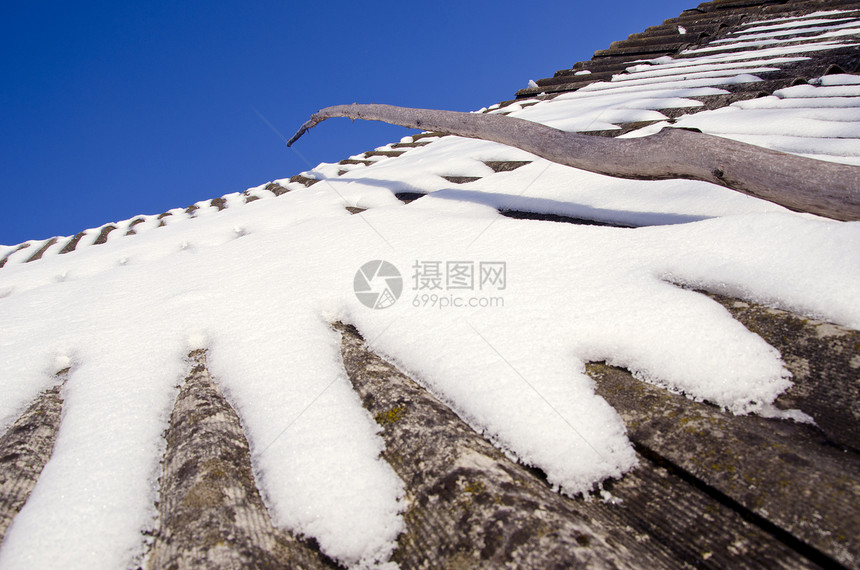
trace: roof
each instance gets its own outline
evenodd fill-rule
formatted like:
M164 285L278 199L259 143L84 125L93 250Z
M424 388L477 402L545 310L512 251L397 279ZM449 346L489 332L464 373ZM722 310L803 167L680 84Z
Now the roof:
M363 154L211 201L0 250L0 427L0 567L64 564L83 567L262 566L552 567L579 564L618 566L860 566L860 440L857 371L860 366L860 224L823 220L702 182L619 180L556 165L515 148L424 132ZM813 158L860 165L860 6L857 2L725 0L705 3L517 92L516 98L483 109L599 136L644 137L664 127L689 128Z

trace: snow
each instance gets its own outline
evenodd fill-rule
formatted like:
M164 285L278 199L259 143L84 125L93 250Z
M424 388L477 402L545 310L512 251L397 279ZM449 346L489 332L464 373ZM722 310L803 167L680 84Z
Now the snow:
M768 46L787 49L790 53L796 46L791 45L801 41L808 44L820 43L821 40L859 35L860 27L856 13L835 11L830 13L820 13L807 15L803 17L776 19L766 22L755 22L753 27L733 33L728 37L713 41L702 47L689 48L683 51L682 55L704 54L729 50L745 49L749 52L755 52L757 48ZM840 19L830 18L823 20L815 20L826 15L844 15L849 17ZM795 37L779 38L786 35ZM796 37L799 33L802 37Z
M831 75L825 76L811 82L812 83L824 86L845 85L856 85L860 84L860 76L845 74L835 74Z
M730 106L710 112L694 118L692 116L679 123L683 126L707 127L707 132L714 134L732 133L762 135L792 133L796 136L838 138L848 139L855 138L860 130L860 109L855 108L846 110L836 108L816 110L810 113L807 109L790 109L774 108L753 110Z
M153 529L163 434L192 348L207 348L211 373L242 419L251 448L255 476L275 523L316 539L325 553L351 566L386 562L403 527L404 485L384 460L379 428L353 391L340 359L339 338L328 324L337 319L356 325L371 348L402 368L510 456L543 470L554 487L567 494L590 492L603 479L620 476L637 461L619 415L595 393L584 363L603 360L630 369L639 379L742 413L775 414L772 402L791 382L777 351L697 289L713 291L860 329L860 224L823 220L699 181L625 181L564 167L503 145L454 137L433 137L397 158L361 165L322 164L303 175L321 180L310 187L278 180L292 191L277 198L264 185L225 196L225 210L200 201L195 209L117 222L104 245L93 245L104 227L87 230L74 253L58 254L69 239L59 239L38 262L24 263L47 242L0 249L9 258L0 272L0 428L5 429L42 390L57 383L55 372L71 364L56 449L0 550L0 567L116 568L139 564L144 548L141 532ZM643 136L669 125L661 109L690 108L675 124L821 159L860 163L860 86L856 77L835 75L714 111L697 112L697 97L727 93L720 86L759 79L756 75L798 53L846 45L831 43L641 62L624 75L532 105L487 108L572 131L617 129L620 123L654 120L655 124L624 136ZM433 263L504 264L506 281L464 290L417 289L414 268ZM353 294L354 273L369 260L388 260L403 274L404 295L387 309L368 309ZM601 227L509 219L498 209L551 213L632 227ZM515 171L494 173L484 160L529 161ZM406 206L393 193L414 192L428 194ZM451 184L444 176L482 177L468 184ZM481 306L456 306L455 300L493 300ZM345 206L370 209L351 216Z
M709 69L687 68L673 69L671 74L664 75L677 75L682 80L691 80L705 78L713 78L746 74L760 74L778 70L778 68L765 66L755 67L747 67L731 66L727 69L714 69L711 65ZM667 77L659 75L652 76L642 73L643 74L617 75L612 78L614 82L622 83L626 86L640 86L665 83Z
M647 70L658 65L662 68L669 69L675 67L684 67L692 65L703 65L736 61L753 60L764 60L774 63L779 57L788 55L810 53L831 49L843 45L838 42L817 42L810 44L803 44L773 48L762 48L755 50L737 52L717 53L675 59L667 56L641 61L626 70L631 71ZM685 51L685 55L689 52Z
M811 85L799 85L779 90L773 93L776 96L782 98L807 97L826 97L831 98L840 97L860 97L860 84L854 83L837 84L830 81L828 85L819 86Z
M834 10L830 11L821 11L794 17L786 17L769 19L766 21L757 21L743 22L737 25L741 28L753 27L750 30L760 31L759 25L769 29L775 29L778 27L793 27L807 25L811 22L815 25L822 23L815 20L815 18L821 18L833 16L839 16L858 15L856 10ZM842 22L846 19L833 18L832 21L837 22ZM781 22L783 24L775 24Z
M619 128L616 123L638 121L661 120L667 118L658 110L669 108L702 106L700 102L689 98L724 93L725 91L711 87L698 87L676 86L676 82L666 85L652 85L647 93L643 93L643 87L613 88L613 84L606 82L597 82L571 93L565 93L549 101L544 101L513 113L509 116L531 120L569 131L593 131ZM719 79L711 78L703 81L718 83Z
M829 75L813 84L795 86L776 91L772 96L737 102L725 108L685 116L678 119L675 126L698 129L760 146L821 159L860 165L860 86L852 75Z
M743 30L730 35L748 34L790 29L803 29L810 26L815 26L841 24L852 21L852 18L838 18L814 19L807 17L800 19L792 19L779 24L755 25L759 22L740 23L739 27ZM770 20L774 22L779 20Z
M860 226L779 213L734 215L691 223L631 230L509 220L478 200L455 201L457 191L399 206L381 180L394 178L392 162L363 171L368 177L325 182L272 200L260 200L207 217L32 264L5 267L0 282L12 292L0 301L0 319L4 324L1 414L5 426L51 379L57 354L75 363L64 393L66 404L56 452L0 551L3 568L45 566L62 557L82 567L121 567L140 547L140 529L152 525L161 439L191 338L206 338L213 374L240 414L250 440L258 480L279 523L317 538L325 551L347 563L386 558L401 527L402 485L378 455L382 448L374 423L351 390L338 358L338 339L326 323L338 318L356 324L371 346L403 367L511 455L545 470L551 482L570 494L588 490L595 481L622 474L635 460L620 419L594 392L582 363L604 359L635 371L638 377L741 412L763 408L789 385L778 354L711 300L671 283L711 289L860 327L860 306L854 293L860 280ZM409 296L385 312L360 306L350 287L360 261L387 258L406 275L416 259L505 261L509 277L503 307L463 311L414 307ZM541 186L568 186L580 173L558 165L536 165L487 177L496 191L516 198L525 179L544 176ZM630 196L650 184L660 194L662 183L605 180ZM343 202L376 206L361 216L348 216ZM703 184L677 181L693 193Z
M673 75L683 75L688 76L692 73L718 72L735 72L759 73L773 68L754 67L750 66L774 65L799 61L808 58L796 57L794 58L777 58L741 61L735 61L727 63L709 63L705 61L696 61L690 62L686 65L664 65L660 66L644 65L638 65L627 69L628 73L616 75L612 80L619 81L639 80L645 78L663 77Z
M765 46L784 46L790 48L792 43L799 41L797 38L788 38L784 39L767 39L740 41L732 43L720 44L711 44L706 47L685 50L684 53L697 54L722 51L728 49L740 49L759 48ZM817 38L831 38L852 35L856 36L860 31L860 27L857 27L848 29L820 34Z
M860 98L855 97L851 98L845 97L803 97L781 98L774 95L760 98L737 102L735 105L741 108L755 109L780 108L786 109L791 108L806 109L808 113L815 109L828 109L837 108L848 117L852 116L850 109L860 107Z
M844 23L840 24L830 21L825 25L811 26L809 22L805 22L804 27L792 27L788 29L781 29L774 31L767 31L761 30L760 33L750 33L754 30L748 29L741 33L731 34L726 38L715 40L710 43L715 44L726 43L736 41L741 38L745 40L754 40L779 37L788 35L807 34L818 32L826 32L832 30L843 30L847 28L856 30L857 26L856 20L849 20Z
M364 412L339 363L336 337L317 312L291 307L267 296L249 295L268 268L260 257L266 233L236 239L235 226L259 223L251 205L233 210L244 214L215 216L150 232L143 244L133 236L119 242L117 248L88 248L76 256L56 256L40 267L41 277L15 284L4 306L4 358L2 410L5 425L37 391L53 381L47 373L57 353L76 363L63 393L67 403L55 453L32 496L11 530L0 556L2 567L46 566L62 552L81 567L122 567L139 541L141 525L151 520L161 438L182 372L189 337L205 337L212 352L211 367L243 417L269 504L287 525L317 537L329 552L346 560L386 557L399 530L400 484L389 467L377 458L381 448L374 421ZM234 255L257 267L254 272L223 260ZM294 291L301 307L318 302L303 291ZM32 342L56 327L48 342ZM32 266L16 265L6 277ZM68 275L61 285L54 282L56 274ZM315 209L298 201L307 216ZM199 263L210 265L209 271L199 271ZM281 340L266 343L261 335ZM279 484L265 485L269 476ZM224 280L222 270L234 277Z

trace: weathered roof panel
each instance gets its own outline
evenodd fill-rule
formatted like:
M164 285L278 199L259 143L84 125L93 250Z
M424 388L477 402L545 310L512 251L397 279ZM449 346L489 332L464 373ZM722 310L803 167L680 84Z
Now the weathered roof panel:
M725 282L712 283L661 272L661 287L683 287L688 303L716 304L777 351L795 383L756 415L738 416L637 370L622 369L611 352L585 364L595 390L622 418L637 466L576 496L561 493L545 469L516 460L520 451L484 425L448 391L418 374L358 332L356 314L326 315L341 344L335 354L292 355L293 347L269 343L296 326L309 332L320 323L289 313L275 326L266 288L282 284L251 281L240 290L211 297L211 304L228 304L239 294L252 308L230 345L196 346L178 377L162 438L128 455L163 463L147 497L153 520L132 520L142 534L113 560L148 567L338 567L391 561L402 567L567 567L573 565L658 568L707 567L860 568L860 332L817 318L827 307L805 305L810 276L798 270L797 287L774 282L782 297L770 298L732 284L730 265L737 257L725 258ZM644 136L663 127L689 128L825 160L860 163L860 3L846 0L714 0L627 38L481 112L503 113L597 136ZM59 285L87 262L91 280L115 280L121 268L211 247L223 252L264 224L263 208L305 193L307 213L289 212L297 228L329 207L351 221L385 208L434 209L463 217L459 204L479 207L491 227L506 218L587 225L595 231L631 232L633 227L684 224L725 216L794 216L773 205L701 183L693 197L684 180L653 185L623 182L556 166L516 149L434 133L425 133L294 176L157 215L135 217L69 236L0 247L0 303L27 303L37 312L43 289ZM275 469L261 462L260 421L248 409L243 386L261 382L246 363L268 358L271 374L278 374L277 358L321 358L336 359L351 392L378 425L381 457L403 484L399 535L373 559L360 560L331 549L329 537L314 524L330 512L284 514ZM0 366L3 433L0 437L0 540L13 535L16 518L46 467L69 414L83 407L79 383L94 379L87 363L65 359L56 376L32 373L25 398ZM49 541L56 523L71 531L128 523L120 506L100 504L95 515L31 506L18 530L39 527ZM206 284L191 283L163 302L176 310L206 292ZM124 434L82 434L66 428L87 446L122 447ZM144 400L155 397L141 390L138 400L124 395L128 423L148 418ZM224 354L244 354L244 377L223 379ZM0 559L23 565L43 552L20 552L0 542ZM64 481L54 472L41 483L60 495L87 481ZM308 395L284 382L256 410L271 407L288 390L295 400ZM271 251L255 250L256 263L298 275L306 268L272 266ZM136 322L153 318L142 312L123 325L103 324L134 338ZM523 221L517 227L524 240L545 235ZM164 369L180 370L182 349L177 347ZM82 322L58 320L56 327L72 333ZM569 285L551 293L562 303L572 295ZM21 348L0 335L0 350ZM729 369L734 354L698 356L723 359ZM90 470L110 469L108 457ZM334 383L330 383L307 405L312 406ZM170 231L173 241L153 239ZM778 231L778 220L761 227ZM617 278L635 279L633 270Z

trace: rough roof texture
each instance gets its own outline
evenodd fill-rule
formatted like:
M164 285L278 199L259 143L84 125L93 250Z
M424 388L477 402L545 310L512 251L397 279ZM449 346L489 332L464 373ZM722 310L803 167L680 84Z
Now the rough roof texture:
M734 414L637 380L626 370L597 361L587 366L599 394L622 415L639 461L637 468L576 499L553 491L541 470L524 466L498 450L441 399L367 347L359 332L348 323L331 323L342 336L342 361L356 394L380 426L385 445L383 456L406 486L405 528L390 559L404 568L557 568L579 565L656 568L700 567L860 567L860 335L857 331L760 305L710 293L735 318L779 350L796 383L775 402L782 409L798 408L816 419L816 425ZM483 112L516 114L549 100L543 120L600 136L616 136L672 124L754 141L768 121L811 121L809 109L860 107L860 49L860 3L834 0L780 1L716 0L595 53L594 59L560 71ZM209 373L204 349L189 354L187 378L182 382L166 431L156 527L141 530L140 549L128 562L155 568L216 567L337 567L312 537L297 536L275 524L256 482L242 421ZM394 164L405 152L444 139L440 134L426 133L294 177L155 216L143 216L64 237L0 249L0 267L34 263L48 256L68 255L206 216L262 199L268 200L383 163ZM25 502L48 460L62 419L63 387L70 370L61 370L53 384L0 435L0 540ZM494 204L505 216L561 222L627 226L648 225L649 213L609 216L599 208L542 209L543 202L521 199ZM860 164L858 148L860 117L843 130L806 134L803 148L826 159ZM483 176L460 172L435 173L448 185L463 185L521 168L531 161L508 155L475 157L486 166ZM747 114L758 127L749 133L721 131L720 112ZM419 200L432 189L391 183L391 192L405 203ZM789 153L797 138L786 134L777 142ZM346 204L351 213L361 213L368 204ZM0 268L0 299L11 295L4 287Z
M813 1L795 2L768 2L720 1L704 3L697 8L684 11L679 17L666 20L663 24L650 27L643 32L630 35L628 39L615 42L607 49L596 51L591 61L575 63L572 68L558 71L552 78L537 80L537 86L518 91L517 98L524 98L543 93L549 94L575 90L598 81L608 80L617 75L625 80L630 72L629 68L638 61L667 56L682 62L695 57L703 49L722 54L736 53L748 46L738 45L757 21L776 18L785 19L818 11L856 9L856 2L839 0L829 1ZM829 52L826 58L807 60L783 66L764 75L767 85L754 85L742 83L733 89L733 94L716 106L721 106L745 98L734 93L744 93L751 97L802 82L829 73L855 72L860 62L857 52L849 47ZM808 31L793 29L774 30L769 42L761 46L806 44L822 33L812 25Z

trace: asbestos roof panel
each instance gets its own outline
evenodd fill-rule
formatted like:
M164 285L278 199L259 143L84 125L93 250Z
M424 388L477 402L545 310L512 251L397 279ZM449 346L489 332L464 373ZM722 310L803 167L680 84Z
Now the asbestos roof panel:
M328 567L566 566L577 565L857 567L860 563L858 387L860 250L857 224L820 219L712 184L688 180L624 180L561 166L514 147L436 133L422 133L374 150L223 197L45 240L0 248L0 565L26 567L63 559L69 567L198 564ZM686 128L821 160L860 165L860 7L855 1L712 1L620 42L480 113L503 114L597 137L645 137L664 128Z

